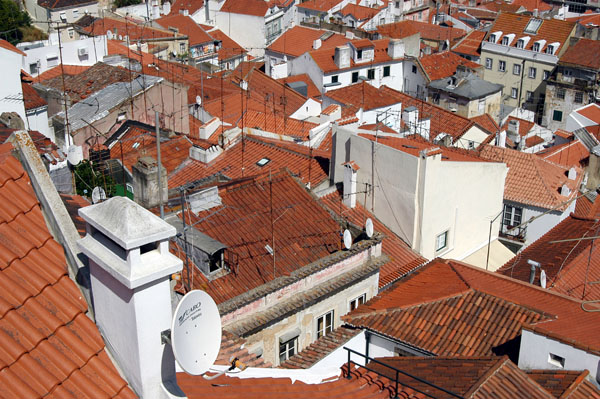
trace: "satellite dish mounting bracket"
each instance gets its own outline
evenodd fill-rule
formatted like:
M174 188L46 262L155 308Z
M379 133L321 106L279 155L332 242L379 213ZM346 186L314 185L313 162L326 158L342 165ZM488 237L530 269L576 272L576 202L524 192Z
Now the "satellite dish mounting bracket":
M160 333L161 339L161 344L167 344L172 345L171 338L171 331L172 330L169 329L165 330Z

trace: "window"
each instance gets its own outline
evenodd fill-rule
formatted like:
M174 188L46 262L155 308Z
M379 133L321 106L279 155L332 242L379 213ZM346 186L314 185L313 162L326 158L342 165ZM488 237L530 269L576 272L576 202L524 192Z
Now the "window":
M385 18L380 18L380 24L385 24Z
M526 101L532 101L533 99L533 92L531 91L527 91L526 94Z
M57 56L52 55L47 57L47 66L50 67L58 65L58 56Z
M576 92L574 98L574 102L580 104L583 102L583 92Z
M398 8L400 8L400 2L398 1L395 2L395 7Z
M518 89L516 88L511 88L511 98L512 98L516 99L518 96Z
M491 58L487 58L486 57L485 64L486 69L492 69L493 67L493 60Z
M71 40L74 36L74 29L72 28L68 28L67 31L69 38L71 38Z
M550 76L550 71L546 70L544 70L543 73L543 80L547 80Z
M522 221L522 208L519 208L504 204L503 225L505 226L512 227L520 225Z
M324 336L333 331L333 322L334 312L333 310L321 316L317 320L317 338Z
M533 44L532 51L537 52L541 51L540 50L540 43L538 42L536 42Z
M490 35L488 41L492 43L495 43L496 42L496 38L495 34L491 34L493 35Z
M438 92L434 92L432 96L432 100L434 104L439 104L440 98L440 93Z
M560 99L565 99L565 89L563 88L558 88L556 92L556 97Z
M357 71L352 73L351 82L354 83L358 82L359 74L359 72Z
M498 71L503 72L505 72L506 68L506 62L501 60L499 62Z
M78 10L76 9L72 11L72 15L74 19L77 19L78 17Z
M367 77L370 81L371 80L375 79L375 69L368 69L367 73Z
M417 67L414 65L412 65L412 73L415 74L417 73Z
M535 67L529 67L528 76L529 78L534 79L536 78L537 70Z
M516 75L520 75L521 73L521 65L519 64L513 64L513 74Z
M362 59L362 54L363 50L362 49L358 49L357 52L357 59Z
M383 77L387 77L390 76L391 68L390 66L384 66L383 69Z
M509 38L508 36L504 36L502 39L502 43L500 44L504 45L508 45L509 43Z
M257 166L262 167L266 165L266 164L270 162L270 159L265 157L266 158L262 158L258 161L256 163Z
M565 362L565 358L554 354L553 353L549 353L548 362L550 364L560 368L564 368Z
M475 144L474 141L470 140L468 142L468 149L473 149L475 148Z
M536 34L540 27L542 23L542 19L539 19L531 18L524 30L525 33Z
M65 20L66 22L66 12L60 12L59 16L60 20L64 22Z
M185 43L180 43L180 53L184 53L186 49Z
M524 41L523 39L519 39L517 42L516 47L522 49L524 48Z
M209 256L209 273L212 273L222 269L224 265L224 250L220 250Z
M29 64L30 74L33 75L38 73L38 65L37 63L38 62Z
M349 306L350 311L352 311L362 304L365 303L366 299L366 294L362 294L362 295L350 301Z
M331 78L331 83L338 83L338 75L333 75Z
M284 338L285 337L280 338L279 349L279 360L280 364L284 363L284 362L297 353L298 343L298 334L290 339ZM286 341L282 342L282 339L287 339Z
M435 249L436 252L440 251L446 248L447 246L448 231L445 231L437 236L436 238Z
M562 120L562 111L558 110L554 110L553 113L553 121L556 121L561 122Z
M573 76L573 71L570 69L564 69L563 74L565 76L569 77Z
M548 54L554 54L554 52L555 50L553 45L548 45L545 52Z

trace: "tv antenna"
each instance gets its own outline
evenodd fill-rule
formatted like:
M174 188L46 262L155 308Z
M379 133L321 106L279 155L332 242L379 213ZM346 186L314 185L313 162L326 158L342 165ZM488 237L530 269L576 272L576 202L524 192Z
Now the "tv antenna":
M366 222L365 223L365 232L368 238L370 238L373 236L374 230L373 223L371 218L367 218Z
M209 294L201 290L192 290L185 295L177 306L171 323L170 340L175 358L180 367L187 373L193 375L200 375L206 373L216 360L221 346L221 320L217 306ZM168 335L168 332L162 332L162 336Z
M352 236L349 230L347 229L346 229L343 234L343 238L344 246L348 251L351 248L352 244Z

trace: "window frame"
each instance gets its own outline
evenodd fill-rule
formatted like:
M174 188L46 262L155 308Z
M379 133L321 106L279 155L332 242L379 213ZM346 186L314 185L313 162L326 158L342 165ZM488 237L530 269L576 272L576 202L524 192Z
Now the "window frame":
M355 83L358 82L359 78L359 72L357 71L353 71L351 77L351 83Z
M515 87L511 88L511 95L510 93L511 98L516 99L517 99L519 95L518 90L518 88L513 88Z
M547 70L543 70L543 80L546 80L550 78L550 76L551 72Z
M523 208L521 208L506 204L504 204L502 220L503 226L510 228L518 226L522 223L523 219Z
M491 58L486 58L485 63L485 68L489 70L492 70L493 68L493 59Z
M576 91L574 95L574 103L578 104L582 104L583 103L584 93L581 91Z
M334 311L333 309L323 314L316 319L316 335L317 339L327 335L327 334L332 332L334 328ZM330 316L329 324L327 324L327 317ZM322 325L322 329L320 325L320 320L323 320Z
M533 79L535 79L537 75L537 68L533 67L529 67L528 74L528 78Z
M338 83L339 81L339 75L332 75L331 78L331 83Z
M295 336L289 340L279 343L279 347L278 356L280 365L288 360L298 352L298 342L299 336ZM282 354L284 358L282 361ZM292 346L289 345L292 344Z
M564 100L566 96L566 92L565 88L559 87L558 87L556 91L556 98Z
M435 252L438 253L448 248L448 244L449 230L445 230L445 231L437 235L435 241ZM443 238L443 245L441 245L441 238Z
M500 60L499 60L498 69L499 72L506 72L506 61Z
M356 309L357 307L366 302L366 293L363 293L363 294L349 301L348 307L349 311L350 312Z
M513 65L513 74L516 75L521 75L521 64L515 63Z
M375 68L371 68L367 70L367 79L370 80L374 80L375 78Z
M383 77L387 77L391 76L391 66L389 65L385 65L387 66L383 66Z
M553 112L552 119L553 121L562 122L563 112L564 111L560 110L554 109ZM557 120L557 116L558 114L559 118Z

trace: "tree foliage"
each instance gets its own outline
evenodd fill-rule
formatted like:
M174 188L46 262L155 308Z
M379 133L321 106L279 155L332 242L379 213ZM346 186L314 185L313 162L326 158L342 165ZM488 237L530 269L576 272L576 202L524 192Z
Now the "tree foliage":
M134 5L141 4L142 2L142 0L115 0L114 3L115 7L118 8Z
M114 179L109 175L103 173L95 169L90 161L84 159L81 163L74 167L76 191L78 195L90 197L94 188L99 187L103 188L108 198L114 196L116 189Z
M30 26L31 20L30 16L25 12L20 10L18 5L13 0L0 0L0 30L1 34L0 37L14 44L18 43L22 38L22 31L18 28Z

